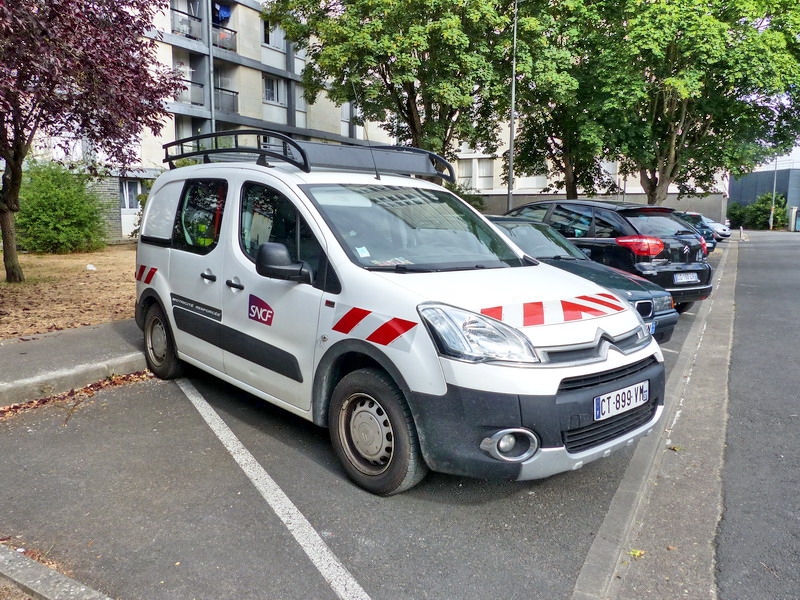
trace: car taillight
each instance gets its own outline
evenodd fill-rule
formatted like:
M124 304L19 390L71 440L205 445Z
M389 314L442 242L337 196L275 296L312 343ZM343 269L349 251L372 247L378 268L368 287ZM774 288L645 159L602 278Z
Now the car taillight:
M704 255L708 255L708 249L706 241L704 237L700 236L700 242L702 250Z
M642 236L629 236L627 237L620 237L615 240L617 244L631 249L635 255L644 256L656 256L662 252L664 248L664 244L661 239Z

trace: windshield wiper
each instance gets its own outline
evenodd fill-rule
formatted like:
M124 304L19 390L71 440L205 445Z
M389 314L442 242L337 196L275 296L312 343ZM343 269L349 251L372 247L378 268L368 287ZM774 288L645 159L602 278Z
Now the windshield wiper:
M363 267L369 271L381 271L386 272L409 273L413 273L432 272L439 269L433 269L425 267L420 267L415 265L403 264L397 264L395 265L369 266Z
M554 255L556 256L549 257L549 258L557 260L578 260L577 258L573 256L563 255Z

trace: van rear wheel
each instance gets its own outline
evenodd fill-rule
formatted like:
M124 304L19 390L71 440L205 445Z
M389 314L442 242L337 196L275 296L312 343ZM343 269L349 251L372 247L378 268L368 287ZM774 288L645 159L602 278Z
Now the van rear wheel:
M158 377L162 379L173 379L178 377L182 374L183 364L178 357L173 338L167 318L159 304L155 303L148 308L145 318L144 329L146 363L149 369Z
M361 487L377 495L387 496L405 491L420 482L428 472L422 456L413 418L402 393L388 375L375 369L362 369L350 373L341 380L334 390L329 408L328 421L333 447L349 478Z

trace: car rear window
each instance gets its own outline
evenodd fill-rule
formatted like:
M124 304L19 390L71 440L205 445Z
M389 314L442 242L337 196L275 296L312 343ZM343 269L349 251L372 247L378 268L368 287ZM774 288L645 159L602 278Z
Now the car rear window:
M686 225L669 213L643 211L624 214L628 220L635 228L639 234L644 235L657 237L677 235L681 234L694 233L688 230Z

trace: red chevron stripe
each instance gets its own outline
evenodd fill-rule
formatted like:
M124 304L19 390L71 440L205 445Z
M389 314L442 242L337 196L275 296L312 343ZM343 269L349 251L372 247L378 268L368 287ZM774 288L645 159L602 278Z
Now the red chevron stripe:
M503 309L502 305L497 307L493 307L481 309L481 313L492 318L502 321L503 313Z
M157 268L151 268L148 273L144 281L145 284L150 284L154 276L157 271Z
M544 319L543 302L530 302L523 304L523 326L535 326L544 324Z
M615 302L616 303L609 302L605 300L599 299L598 296L608 297L608 294L599 294L596 296L582 296L575 298L578 300L593 302L602 306L605 306L612 309L616 311L620 311L624 310L624 307Z
M383 324L370 335L366 340L383 345L387 345L417 325L417 323L397 318L394 318Z
M561 303L564 314L565 321L571 321L583 319L583 314L589 314L595 316L604 316L606 313L599 309L594 308L568 301L562 300Z
M141 265L136 275L135 276L136 281L140 281L142 276L145 269L145 265Z
M366 317L372 312L370 311L354 307L347 312L332 328L335 331L345 334L349 333Z

